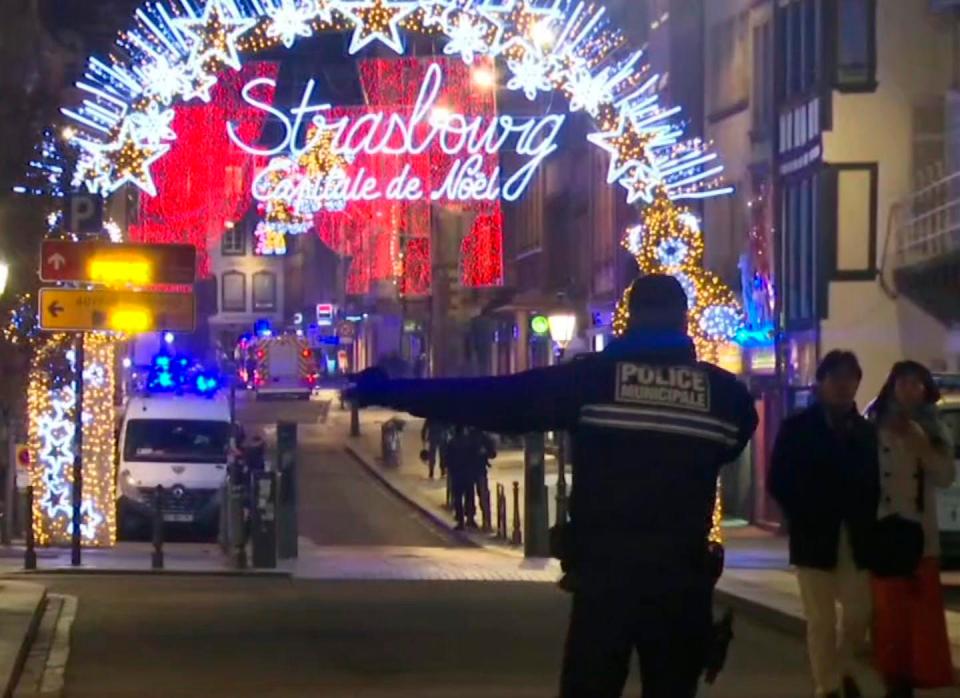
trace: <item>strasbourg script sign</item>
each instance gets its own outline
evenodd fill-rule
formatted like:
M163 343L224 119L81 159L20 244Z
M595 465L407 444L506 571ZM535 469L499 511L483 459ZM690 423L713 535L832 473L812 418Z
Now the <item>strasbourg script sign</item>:
M283 136L272 147L245 143L232 123L226 124L229 138L247 153L273 159L253 180L253 197L259 201L281 200L300 212L318 211L327 202L371 201L378 200L415 201L422 200L485 201L518 199L527 187L540 164L558 148L556 141L567 115L557 114L519 118L508 115L470 117L440 108L437 104L444 78L439 64L428 67L419 94L409 115L369 111L357 117L329 118L330 103L312 104L315 81L307 82L298 107L283 111L253 96L255 89L277 85L270 77L253 80L244 85L242 96L247 103L279 121ZM397 176L383 181L361 167L333 171L328 175L311 176L293 164L327 133L332 133L332 151L351 163L358 155L417 156L437 147L452 159L449 169L439 179L439 184L428 188L406 163ZM515 152L521 164L513 174L502 173L499 165L488 173L484 167L485 157L497 154L503 149ZM311 126L317 127L309 143L304 136Z

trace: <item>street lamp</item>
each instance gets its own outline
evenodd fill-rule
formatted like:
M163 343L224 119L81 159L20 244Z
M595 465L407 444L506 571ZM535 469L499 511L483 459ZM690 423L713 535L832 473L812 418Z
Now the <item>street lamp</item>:
M561 356L575 336L577 319L575 313L564 311L552 314L548 317L549 331L551 338L560 348Z
M559 358L563 358L563 354L574 338L576 333L577 317L573 311L562 310L551 314L548 318L549 330L551 338L559 348ZM567 485L565 473L567 448L567 432L562 432L558 435L557 452L557 462L558 474L556 500L556 524L561 527L567 522Z

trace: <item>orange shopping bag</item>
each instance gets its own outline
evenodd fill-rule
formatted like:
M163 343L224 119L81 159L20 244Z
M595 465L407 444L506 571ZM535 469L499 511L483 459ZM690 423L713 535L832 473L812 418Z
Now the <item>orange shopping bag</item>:
M954 685L954 675L946 623L938 559L924 558L914 576L909 578L873 578L874 616L873 642L876 667L888 682L904 682L916 688L940 688Z

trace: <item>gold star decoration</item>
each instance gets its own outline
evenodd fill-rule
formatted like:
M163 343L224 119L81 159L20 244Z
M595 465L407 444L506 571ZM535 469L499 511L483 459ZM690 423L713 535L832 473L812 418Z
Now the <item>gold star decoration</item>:
M349 54L354 54L374 41L379 41L399 54L405 52L398 33L400 22L417 8L416 3L400 0L373 0L372 3L355 3L342 5L342 9L354 22L355 28L349 49Z

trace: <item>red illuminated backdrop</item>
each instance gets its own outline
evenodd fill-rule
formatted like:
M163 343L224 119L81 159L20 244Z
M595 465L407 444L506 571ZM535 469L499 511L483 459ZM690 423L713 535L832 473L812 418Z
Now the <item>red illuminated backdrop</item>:
M249 144L259 139L265 113L246 104L239 95L244 84L257 77L277 78L278 64L252 61L238 72L224 74L213 91L211 103L177 107L174 128L178 136L169 153L154 166L157 197L142 196L139 225L131 226L131 239L156 242L186 241L198 247L202 275L209 274L208 246L222 234L226 221L237 221L250 208L252 176L267 163L242 151L227 138L226 121L237 123L241 139ZM354 258L346 286L348 294L365 294L376 280L396 280L402 295L427 295L431 282L431 203L380 200L372 202L351 201L345 211L317 213L315 231L336 253ZM408 115L417 98L428 65L439 62L445 75L438 104L470 117L492 118L496 112L495 90L474 85L470 68L458 59L372 59L360 62L360 78L367 105L335 108L331 117L362 114L367 108ZM471 203L440 201L433 204L472 213L475 222L461 245L461 280L465 286L478 287L501 284L503 219L500 202ZM392 178L408 163L428 191L439 186L454 160L435 146L419 156L359 155L348 169L363 168L383 181ZM485 171L490 174L499 164L498 155L486 156ZM479 65L491 70L493 64Z

